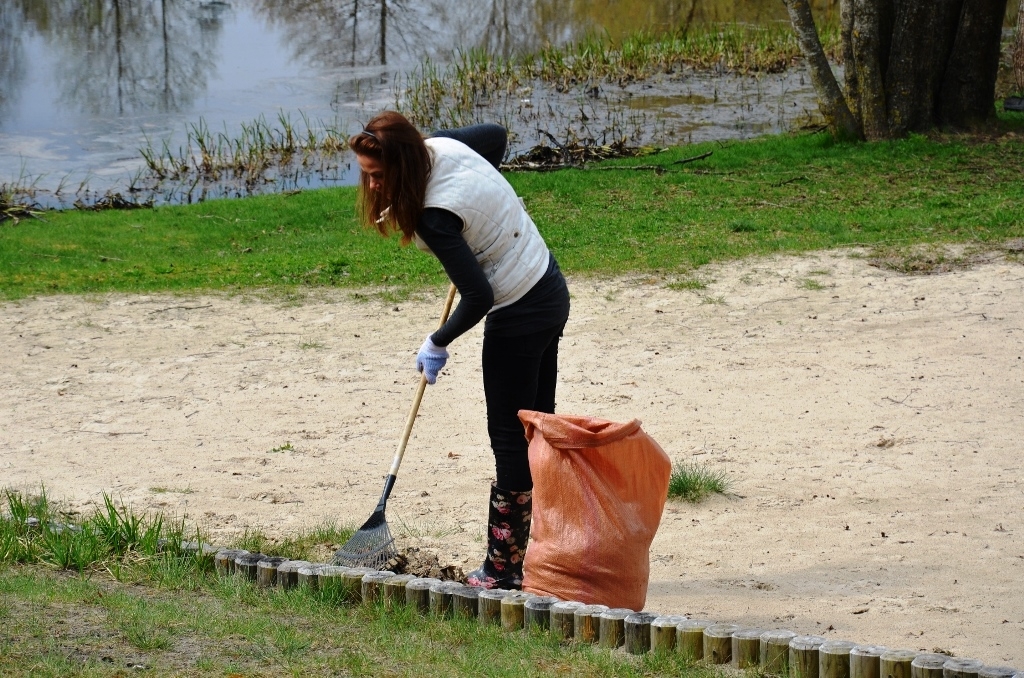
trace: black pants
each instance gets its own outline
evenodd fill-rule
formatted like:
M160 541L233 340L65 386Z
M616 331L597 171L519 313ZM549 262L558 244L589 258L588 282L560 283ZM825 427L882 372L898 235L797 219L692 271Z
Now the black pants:
M532 490L533 483L528 460L528 444L517 411L524 409L550 413L554 413L559 341L565 325L564 321L558 326L526 335L511 337L485 335L482 350L483 381L487 408L488 431L496 465L496 483L499 488L512 491Z

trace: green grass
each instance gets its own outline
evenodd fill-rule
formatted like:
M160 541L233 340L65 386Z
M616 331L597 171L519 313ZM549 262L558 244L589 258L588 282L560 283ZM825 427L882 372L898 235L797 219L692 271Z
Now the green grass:
M669 498L681 499L693 503L699 502L713 494L725 494L729 491L730 483L724 471L714 469L704 464L696 463L683 463L674 465L670 478L668 493Z
M145 669L153 675L431 676L678 676L708 678L717 674L712 669L690 665L679 655L623 656L589 646L564 643L542 633L509 633L474 621L428 618L407 609L340 604L328 593L305 589L261 589L239 577L217 578L209 560L173 547L182 534L181 523L157 516L141 516L108 498L81 522L81 530L59 532L88 556L65 565L52 562L46 543L59 512L42 496L30 499L8 491L6 511L0 512L0 676L114 676ZM327 523L295 539L272 543L258 532L248 532L235 546L299 558L308 553L311 542L345 539L349 533ZM39 528L25 525L29 516L40 520ZM157 534L171 540L158 549ZM13 539L21 549L4 549Z
M494 626L483 627L475 621L433 619L404 609L386 610L379 606L347 606L334 604L307 590L261 590L236 578L208 581L196 590L125 587L100 577L80 578L29 566L0 566L0 674L6 676L125 676L133 667L145 667L149 675L344 676L678 676L704 678L721 674L709 668L690 665L677 655L624 656L589 646L562 643L541 633L507 633Z
M747 256L862 245L899 253L916 244L968 242L990 245L1024 235L1024 188L1019 169L1024 163L1024 115L1002 122L1018 133L991 137L914 137L899 141L868 144L840 144L824 134L786 135L735 143L676 148L645 158L605 162L589 170L509 174L563 268L571 274L614 275L639 272L661 275L683 287L700 288L693 271L708 263ZM143 210L46 213L42 219L0 222L0 299L60 293L229 291L268 290L287 295L302 290L335 287L399 294L444 283L444 274L436 259L362 229L355 221L353 187ZM696 164L674 165L674 161L708 151L714 155ZM665 172L631 168L656 165Z

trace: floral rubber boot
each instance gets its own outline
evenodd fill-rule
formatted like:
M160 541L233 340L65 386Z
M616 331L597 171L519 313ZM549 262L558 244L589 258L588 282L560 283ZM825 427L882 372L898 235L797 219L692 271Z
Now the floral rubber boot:
M490 504L487 530L487 555L481 567L469 573L466 579L467 584L485 588L522 589L523 563L529 537L532 515L532 491L506 491L491 483Z

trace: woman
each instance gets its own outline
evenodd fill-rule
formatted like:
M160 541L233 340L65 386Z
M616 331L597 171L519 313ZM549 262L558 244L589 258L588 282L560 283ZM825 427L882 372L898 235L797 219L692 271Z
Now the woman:
M533 481L530 473L524 429L517 415L523 409L554 413L558 346L569 312L569 295L564 277L519 198L497 169L507 146L507 132L499 125L484 124L439 132L426 140L399 112L383 112L348 140L360 163L360 217L366 225L375 227L383 236L400 231L402 245L414 242L419 248L436 256L460 294L460 302L445 324L426 338L418 353L416 367L432 385L448 359L447 345L485 318L482 358L488 432L496 466L496 481L491 484L486 556L481 567L467 575L467 583L490 588L521 588L522 562L529 536Z

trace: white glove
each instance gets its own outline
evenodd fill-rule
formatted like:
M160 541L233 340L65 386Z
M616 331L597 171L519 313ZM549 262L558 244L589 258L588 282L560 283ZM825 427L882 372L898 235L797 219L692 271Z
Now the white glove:
M446 348L436 346L428 336L419 350L416 362L416 369L425 375L428 384L435 384L439 372L444 366L449 356Z

